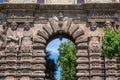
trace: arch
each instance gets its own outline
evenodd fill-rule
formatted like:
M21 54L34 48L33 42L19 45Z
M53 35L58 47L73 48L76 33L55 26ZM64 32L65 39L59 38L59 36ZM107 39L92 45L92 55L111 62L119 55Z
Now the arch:
M86 63L90 62L88 60L88 54L87 50L88 46L88 39L83 37L85 34L84 30L80 28L80 26L79 25L74 23L72 18L63 18L63 20L59 20L59 16L58 18L56 17L54 17L50 19L49 20L47 23L48 24L43 24L40 30L37 31L37 35L39 36L39 45L38 43L39 49L41 49L43 52L43 54L46 54L45 51L44 51L48 43L52 40L60 36L63 37L70 39L72 42L73 40L73 44L74 42L77 48L77 54L76 52L77 59L76 64L77 64L76 68L77 72L76 75L78 78L78 80L81 74L79 74L79 72L81 69L79 63L82 63L80 59L81 58L86 58L87 60L88 61L84 60L82 61L84 62L88 62ZM84 55L87 54L86 57L81 57L81 55ZM87 69L89 65L87 64L88 65L84 64L80 64L83 65L88 66L86 67ZM89 74L87 71L88 76L87 74L88 77L89 75ZM85 72L86 74L86 71L84 71ZM43 64L45 64L44 62ZM84 54L81 54L82 53Z
M23 30L15 30L15 32L21 34L19 35L13 33L14 31L5 31L8 34L3 34L3 39L5 35L5 37L9 37L9 36L14 38L13 41L11 39L11 42L15 43L17 46L11 45L8 46L9 51L4 52L5 50L6 49L1 49L4 50L0 52L1 60L1 65L2 63L1 69L5 70L5 72L1 72L0 75L1 76L7 80L9 80L9 76L11 76L11 78L13 78L17 77L22 78L22 76L30 76L30 79L33 78L33 80L37 78L41 80L44 80L45 76L45 66L46 62L45 57L46 56L45 49L46 46L49 42L50 41L55 38L61 36L65 37L71 40L75 43L77 47L77 51L76 56L77 56L76 67L77 73L76 71L77 80L90 80L91 78L96 79L104 77L104 80L108 76L115 76L117 74L116 71L115 59L112 60L102 59L101 55L99 50L101 45L100 40L102 36L101 35L102 33L104 33L97 29L98 30L94 29L101 26L97 25L98 24L99 24L103 26L105 24L103 23L106 19L102 19L102 22L96 21L100 19L89 19L88 23L91 28L91 29L89 29L86 27L87 21L81 20L84 22L80 22L80 19L77 16L77 21L71 16L67 17L63 17L65 16L60 12L58 16L55 16L51 18L50 17L43 18L45 19L41 18L38 21L36 20L33 26L29 30L25 30L25 27L29 27L29 29L32 23L33 25L33 17L24 17L20 18L19 16L13 16L7 19L8 23L3 25L5 28L6 26L8 30L9 29L8 26L11 26L10 22L11 23L15 23L11 20L13 20L13 17L17 24L12 25L13 26L21 26L23 27L19 27ZM20 41L24 40L18 47L18 44L19 40L17 40L17 44L14 40L18 39L17 35L23 39ZM8 66L8 63L12 64L11 63L12 61L15 65L12 66L14 67ZM14 70L13 74L10 74L9 69L11 69L12 67L13 72ZM20 72L23 70L20 69L25 69L27 68L28 71L24 72ZM13 47L16 48L16 46L19 50L14 51ZM109 62L115 63L111 65L109 65L108 61ZM27 20L29 24L25 24ZM30 63L31 67L24 67L27 66L29 66ZM93 32L92 30L92 26L94 27ZM9 59L12 58L13 58L14 56L14 60ZM20 50L21 48L21 44L22 46L22 50ZM4 67L5 64L8 67ZM102 69L104 69L104 72L102 72ZM82 29L82 27L83 23L84 25ZM26 58L25 56L30 56ZM103 30L103 27L100 29ZM10 36L9 33L9 32L11 32ZM29 63L29 64L26 64L24 63ZM104 75L104 74L107 75L107 76L105 76ZM112 24L111 26L108 27L112 27ZM25 64L26 65L24 66L23 64ZM1 25L0 25L1 27L3 26ZM3 31L0 32L4 32L4 30ZM102 66L103 64L104 66L104 67ZM24 25L24 30L23 28ZM25 33L23 34L20 33ZM35 37L32 36L34 35ZM26 39L27 36L27 41ZM25 44L28 43L27 45ZM8 56L13 56L11 57ZM88 39L89 37L89 41ZM97 61L97 65L96 63Z
M39 45L42 45L44 48L46 46L48 42L57 37L61 36L69 39L74 42L77 46L78 48L83 47L87 47L87 39L83 39L82 37L84 34L84 30L83 30L80 28L79 27L77 24L74 24L71 18L66 19L68 20L62 21L62 26L59 26L59 21L57 21L53 18L54 19L49 20L48 24L45 24L43 25L41 30L38 30L37 34L37 36L38 34L41 39L38 41L42 44Z

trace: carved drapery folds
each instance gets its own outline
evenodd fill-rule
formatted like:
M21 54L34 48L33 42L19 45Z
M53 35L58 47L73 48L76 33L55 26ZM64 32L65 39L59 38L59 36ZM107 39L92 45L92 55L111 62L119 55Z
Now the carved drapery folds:
M6 73L5 71L6 77L7 80L7 76L13 76L13 78L16 74L19 75L27 76L31 75L31 70L30 71L31 67L29 66L28 68L28 65L29 63L31 65L32 61L32 57L31 53L33 53L33 47L32 49L33 41L33 34L30 30L30 24L29 22L21 23L14 22L10 23L3 23L3 27L2 25L3 28L0 33L0 37L3 42L1 46L1 50L5 52L4 53L5 60L2 60L7 63L6 66L5 64ZM19 70L16 69L24 69L25 69L29 71L30 73L28 73L30 74L26 73L18 74ZM11 73L6 72L9 71L10 70L13 70L13 72L15 71L15 73L9 74ZM10 64L13 66L9 66L7 64ZM28 63L24 65L23 64L27 62ZM18 27L21 25L22 25L22 27ZM17 73L16 71L14 70L17 70ZM22 54L24 53L25 55ZM14 65L12 65L13 63ZM21 71L19 72L21 73ZM3 57L3 54L2 55Z
M7 39L7 44L5 50L7 52L18 52L19 50L19 38L17 30L17 23L16 22L12 22L11 25L11 29L9 29L6 35Z
M30 26L29 22L25 22L24 24L24 28L22 32L20 32L17 30L18 26L16 22L12 22L10 28L11 29L8 29L6 36L6 43L5 41L6 45L5 52L20 52L27 53L32 52L32 47L33 39L33 35L31 31L30 30ZM20 35L21 34L23 35Z
M33 50L32 45L33 47L33 34L31 30L30 32L30 23L29 22L25 22L24 25L24 30L22 34L23 35L21 39L21 46L20 51L24 53L31 53Z

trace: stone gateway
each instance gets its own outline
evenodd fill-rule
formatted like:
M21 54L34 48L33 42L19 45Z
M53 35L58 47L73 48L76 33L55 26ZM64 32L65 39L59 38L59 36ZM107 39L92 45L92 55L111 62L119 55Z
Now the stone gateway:
M45 50L47 44L52 40L59 37L60 36L67 38L71 40L75 43L77 47L77 51L76 56L77 56L76 67L76 74L77 80L119 80L120 75L119 64L115 64L118 58L117 55L114 59L110 60L101 55L100 50L102 46L101 42L103 35L104 37L104 33L103 29L107 27L111 28L115 30L118 30L120 25L119 21L120 19L120 4L118 3L105 3L107 4L101 3L88 3L73 5L52 5L30 4L24 4L20 3L16 4L11 4L3 3L5 4L0 4L0 12L1 10L0 17L0 71L0 80L46 80L45 75L46 66L45 68L46 61L45 58L46 55Z

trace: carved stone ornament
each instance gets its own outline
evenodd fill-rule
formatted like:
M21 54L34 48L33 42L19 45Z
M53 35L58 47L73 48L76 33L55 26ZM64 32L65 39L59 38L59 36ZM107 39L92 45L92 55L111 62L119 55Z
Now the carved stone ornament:
M58 18L59 18L58 25L60 27L60 31L63 25L63 14L64 13L60 12Z
M100 51L101 46L100 45L100 41L99 43L100 37L98 36L92 36L90 37L89 48L89 52L92 53L99 53Z
M106 21L105 24L105 28L111 28L112 27L112 23L110 21Z

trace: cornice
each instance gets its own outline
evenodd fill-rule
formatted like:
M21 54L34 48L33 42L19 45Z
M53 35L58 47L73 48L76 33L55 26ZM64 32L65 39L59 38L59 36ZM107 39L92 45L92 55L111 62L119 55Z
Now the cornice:
M0 6L0 10L2 11L6 11L10 10L13 11L11 10L17 11L22 10L23 11L27 11L25 10L29 11L33 10L31 11L90 11L88 10L93 11L91 10L95 11L93 10L98 11L102 11L100 10L105 11L119 11L120 9L120 3L90 3L76 4L66 5L68 4L64 5L59 5L61 4L57 5L53 4L54 5L46 4L36 4L38 3L34 4L13 4L5 3L1 3Z

